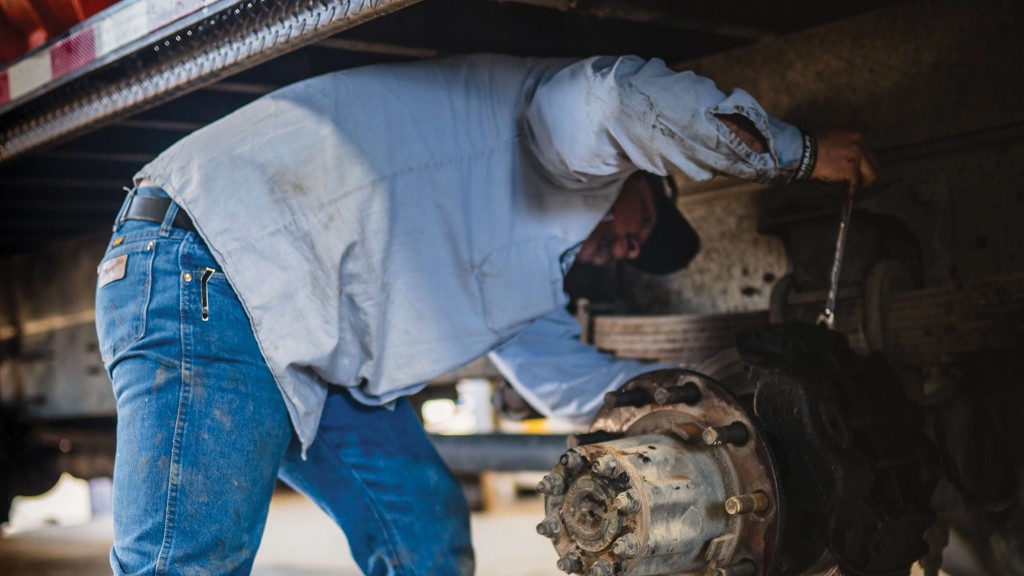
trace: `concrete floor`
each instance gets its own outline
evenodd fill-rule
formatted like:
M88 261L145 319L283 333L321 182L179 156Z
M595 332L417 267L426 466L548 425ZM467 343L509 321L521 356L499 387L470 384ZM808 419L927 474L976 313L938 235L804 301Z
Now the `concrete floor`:
M107 556L112 540L112 522L109 514L89 521L90 487L83 481L66 477L46 499L27 499L13 510L12 526L16 529L0 539L0 576L97 576L110 574ZM302 496L283 489L273 499L261 548L256 558L253 574L257 576L360 576L360 572L350 555L344 535L320 510ZM548 541L535 533L535 526L543 517L543 504L539 497L515 498L514 486L535 483L536 479L528 475L524 478L499 477L504 481L490 482L489 499L493 504L487 512L473 513L472 529L477 558L477 574L481 576L565 576L554 567L557 556ZM947 558L951 573L965 576L985 574L962 558ZM924 576L919 566L915 566L910 576ZM53 520L70 525L46 525Z
M284 491L274 495L263 543L255 561L254 576L357 576L361 573L351 558L343 534L323 513L301 495ZM4 576L97 576L110 574L107 556L112 539L112 522L107 516L78 526L47 526L12 534L0 539L0 573ZM534 526L543 518L542 503L538 498L513 503L493 512L473 514L472 527L477 557L477 574L489 576L565 576L554 567L557 556L548 541L535 533Z

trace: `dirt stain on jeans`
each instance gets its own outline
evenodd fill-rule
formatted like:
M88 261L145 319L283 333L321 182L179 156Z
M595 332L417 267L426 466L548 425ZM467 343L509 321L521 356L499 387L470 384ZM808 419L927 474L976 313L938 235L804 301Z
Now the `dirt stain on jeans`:
M213 414L216 421L226 430L231 430L233 427L233 420L231 415L225 413L218 409L214 409Z
M172 377L172 372L166 367L162 365L158 367L151 386L151 393L156 394L166 385L168 380Z

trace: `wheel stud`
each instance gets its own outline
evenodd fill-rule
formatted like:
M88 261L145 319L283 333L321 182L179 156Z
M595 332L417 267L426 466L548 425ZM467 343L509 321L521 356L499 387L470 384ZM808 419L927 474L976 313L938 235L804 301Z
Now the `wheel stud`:
M603 455L595 460L591 466L591 469L594 474L601 476L611 477L615 475L618 467L615 458L609 455Z
M583 567L581 556L574 550L559 558L556 564L557 568L563 572L571 574L580 572Z
M557 539L561 532L561 524L556 516L552 515L544 519L536 528L537 533L550 539Z
M641 388L636 388L629 390L620 390L606 393L604 396L604 406L609 409L620 407L637 407L645 405L650 402L650 397L647 391Z
M743 445L749 439L749 433L746 426L740 422L735 422L725 426L710 427L703 430L702 438L707 445L714 446L719 446L725 444Z
M568 472L574 472L584 465L584 458L579 453L574 450L570 450L561 456L559 462Z
M696 404L701 398L700 389L692 382L687 382L681 385L667 388L661 388L655 391L654 396L655 402L660 405L675 404L684 403L690 405Z
M621 512L629 514L639 511L641 507L641 502L635 490L628 490L617 495L614 500L615 507Z
M751 513L760 514L767 512L770 507L770 499L766 493L759 491L755 492L731 497L726 500L725 505L726 512L730 515L738 515Z
M616 554L626 558L634 558L639 551L639 539L633 534L627 534L617 539L613 544L612 551Z
M537 486L537 491L543 494L557 496L563 494L565 490L565 481L561 474L554 472L545 476L544 476Z

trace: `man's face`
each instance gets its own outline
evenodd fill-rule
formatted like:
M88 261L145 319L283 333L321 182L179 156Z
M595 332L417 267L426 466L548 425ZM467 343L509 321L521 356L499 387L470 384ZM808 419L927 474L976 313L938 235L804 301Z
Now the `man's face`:
M639 256L641 247L648 239L655 225L656 214L653 193L645 178L634 175L627 179L618 197L606 216L583 243L577 256L577 261L594 266L603 266L617 260L633 260Z

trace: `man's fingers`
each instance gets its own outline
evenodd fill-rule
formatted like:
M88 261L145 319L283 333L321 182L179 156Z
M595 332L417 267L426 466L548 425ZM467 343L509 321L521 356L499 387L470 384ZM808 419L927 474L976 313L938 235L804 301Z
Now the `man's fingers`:
M868 160L873 170L877 170L878 162L871 148L865 144L861 142L861 148L865 156Z
M824 130L817 135L818 141L818 163L812 173L811 179L824 182L842 182L846 184L848 195L855 195L861 188L872 185L877 177L877 162L869 147L864 143L862 135L854 131L842 129Z
M855 162L851 161L850 165L852 169L847 175L848 189L848 194L850 197L854 196L860 191L862 182L860 165L861 167L864 162Z
M872 185L877 178L877 172L870 162L862 161L860 165L859 176L862 186L867 187Z
M865 187L871 186L877 179L877 162L870 148L862 144L860 147L863 156L860 163L860 173L862 185Z

